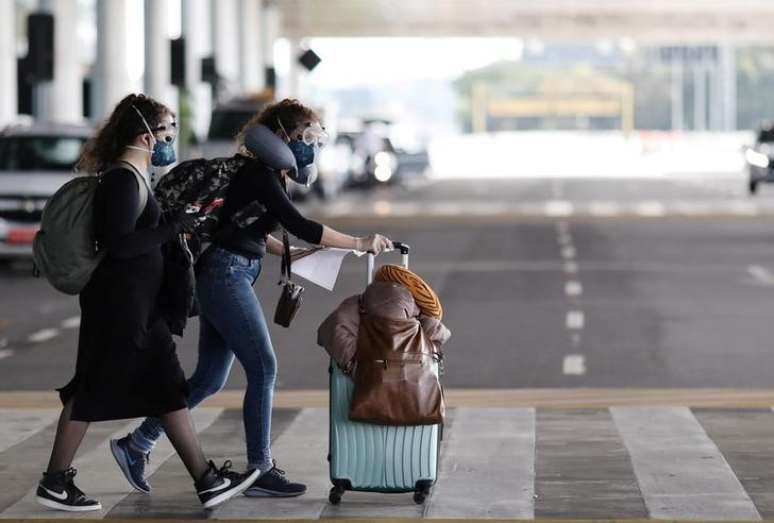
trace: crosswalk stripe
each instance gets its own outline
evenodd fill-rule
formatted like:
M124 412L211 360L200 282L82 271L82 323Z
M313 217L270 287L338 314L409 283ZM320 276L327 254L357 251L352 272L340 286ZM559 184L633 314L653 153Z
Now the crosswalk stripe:
M258 506L254 503L247 505L248 513L244 503L229 502L218 509L215 515L218 519L244 519L258 516L262 518L318 519L328 503L328 492L330 488L328 465L326 458L328 451L328 440L327 433L329 413L327 408L307 408L302 410L272 446L272 454L281 460L281 469L286 470L289 477L302 478L308 489L306 494L297 498L270 498Z
M73 465L80 472L75 483L86 493L101 502L104 511L76 514L51 510L37 504L35 497L36 487L31 488L23 498L0 514L0 518L30 518L69 519L73 518L90 519L104 515L133 490L117 467L109 447L109 439L122 437L138 425L133 421L124 425L106 439L95 449L76 458ZM205 429L219 416L223 409L195 409L191 414L198 432ZM155 459L145 468L151 473L173 454L174 450L167 439L163 437L154 450Z
M0 431L0 453L32 436L46 427L55 421L60 413L59 409L24 410L0 408L0 420L2 420L2 431Z
M658 519L760 519L759 513L722 455L688 408L682 407L615 408L610 411L631 458L640 488L651 517Z
M432 518L452 517L457 518L474 518L478 517L530 519L534 518L535 440L535 410L531 408L518 409L492 408L481 409L461 408L455 410L452 428L449 432L441 462L438 480L426 510L426 516Z
M537 411L536 476L535 485L536 497L535 518L620 519L647 518L647 510L641 496L632 465L608 409L587 409L568 413L547 409Z

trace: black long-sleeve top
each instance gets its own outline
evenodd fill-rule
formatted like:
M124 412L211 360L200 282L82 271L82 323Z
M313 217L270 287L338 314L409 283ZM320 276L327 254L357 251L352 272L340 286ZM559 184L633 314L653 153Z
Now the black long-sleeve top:
M158 206L149 190L148 203L138 216L140 200L138 181L134 173L128 169L116 168L105 173L102 177L95 196L95 214L96 234L101 249L105 249L109 257L121 259L133 258L152 251L173 238L177 233L175 224L169 223L159 224L161 214Z
M280 180L278 173L268 170L256 161L250 160L234 177L227 191L223 207L220 213L221 222L226 225L231 223L233 215L252 202L257 201L266 207L266 213L246 227L235 229L229 234L217 237L215 243L224 248L249 257L263 257L266 252L266 237L282 226L293 235L312 244L320 244L324 227L319 223L304 217L289 198Z

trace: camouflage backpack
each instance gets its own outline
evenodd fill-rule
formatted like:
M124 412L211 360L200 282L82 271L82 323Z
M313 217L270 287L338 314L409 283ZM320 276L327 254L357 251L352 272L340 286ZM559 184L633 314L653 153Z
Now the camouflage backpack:
M185 207L188 212L197 216L199 222L195 231L198 239L205 242L211 241L216 233L227 225L245 227L265 213L266 209L261 203L254 202L241 209L233 216L230 224L222 224L219 215L229 186L235 174L249 161L255 161L245 156L237 155L231 157L208 159L194 159L180 163L161 179L153 192L163 213L175 214Z

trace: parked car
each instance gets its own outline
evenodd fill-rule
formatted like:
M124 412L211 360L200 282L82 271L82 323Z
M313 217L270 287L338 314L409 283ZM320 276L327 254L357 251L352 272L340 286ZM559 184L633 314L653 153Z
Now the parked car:
M73 167L79 156L83 145L92 133L88 126L43 124L34 124L27 126L14 126L6 128L0 135L0 260L31 257L33 237L39 228L42 211L48 198L74 176Z
M756 133L756 140L754 145L746 149L745 156L749 178L748 188L751 195L756 194L760 183L774 183L774 125L770 124L763 124Z
M234 98L224 103L217 104L212 112L206 141L200 145L201 155L207 158L224 157L233 155L236 151L235 137L246 123L267 104L272 101L269 97L262 95L246 96Z

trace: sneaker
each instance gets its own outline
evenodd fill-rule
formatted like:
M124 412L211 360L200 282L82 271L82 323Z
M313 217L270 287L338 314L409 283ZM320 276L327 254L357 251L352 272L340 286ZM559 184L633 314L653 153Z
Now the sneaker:
M102 510L101 504L97 501L86 497L84 493L75 486L73 479L78 472L73 468L70 468L64 471L55 473L45 473L37 488L36 499L39 504L54 509L73 512L80 512Z
M149 461L150 453L144 453L132 447L130 441L131 435L125 437L120 439L110 441L110 445L111 451L119 467L132 487L141 492L146 493L150 493L151 487L145 478L145 466Z
M209 462L209 468L202 478L195 483L195 487L200 500L205 509L211 509L223 503L232 497L241 493L255 481L260 473L259 469L245 474L241 474L229 470L233 464L228 459L221 468L217 469L212 461Z
M306 485L290 482L285 476L285 471L277 468L274 461L274 466L268 471L261 475L245 492L245 496L252 497L263 497L267 496L276 497L294 497L299 496L305 493L307 489Z

